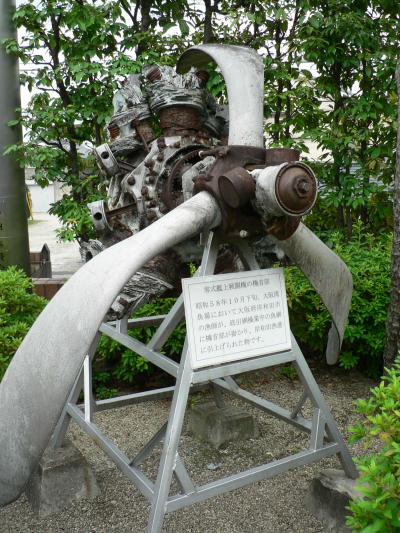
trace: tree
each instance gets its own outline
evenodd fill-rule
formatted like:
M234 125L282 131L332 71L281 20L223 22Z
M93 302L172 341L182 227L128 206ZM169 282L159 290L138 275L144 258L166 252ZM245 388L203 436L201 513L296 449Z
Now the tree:
M105 140L103 130L111 111L112 93L126 74L138 71L144 63L156 62L173 65L182 51L192 44L211 41L252 46L265 57L265 128L269 146L297 147L307 152L306 139L316 141L324 152L325 161L318 169L318 176L325 186L322 205L336 209L338 226L351 237L352 222L360 218L374 230L386 226L389 212L388 189L392 177L395 109L394 71L397 35L398 14L390 2L383 0L275 0L269 3L246 0L206 0L199 2L160 0L42 0L35 4L29 1L20 5L15 16L15 24L24 30L21 44L9 41L6 48L34 67L35 71L24 74L22 81L37 90L21 118L27 132L27 144L10 149L23 151L24 164L36 168L36 180L43 185L56 179L66 184L71 191L51 209L64 221L63 237L85 239L90 235L91 227L85 204L104 195L104 188L98 179L93 162L82 160L77 149L85 139L97 145ZM212 73L208 87L218 97L225 99L223 82L217 73Z
M315 82L320 101L324 102L324 108L320 114L318 124L311 136L325 152L324 157L328 160L325 166L324 180L327 186L325 197L329 205L337 209L337 223L340 229L347 226L348 237L351 238L351 228L356 216L368 223L368 209L374 196L383 189L393 164L393 124L395 112L391 96L394 89L394 72L395 30L388 25L387 10L369 2L333 0L323 2L317 1L311 3L310 13L301 30L305 58L315 64L317 71Z
M86 203L102 197L105 192L104 184L100 183L94 162L80 157L79 147L85 140L99 146L104 140L104 127L112 112L112 95L124 75L139 71L143 63L158 61L165 62L172 61L167 54L161 57L161 51L174 50L176 55L180 36L164 40L156 37L165 30L157 25L168 16L168 10L175 10L174 16L179 18L183 4L144 1L138 2L132 14L129 1L43 0L38 3L27 2L20 5L14 16L15 25L23 30L21 43L9 39L5 44L7 52L15 54L31 68L21 75L21 81L34 93L27 108L22 111L20 120L27 132L24 144L11 146L8 151L19 152L24 165L35 168L35 179L42 187L53 181L61 181L68 189L62 200L53 205L51 212L59 216L64 224L61 234L62 238L85 240L91 235L92 226L86 207Z
M384 356L384 365L388 368L392 367L396 358L399 354L400 344L400 61L398 61L396 71L398 103L397 108L398 113L397 124L396 173L395 171L393 204L394 224L392 253L391 276L391 284L390 299L386 329L386 342Z

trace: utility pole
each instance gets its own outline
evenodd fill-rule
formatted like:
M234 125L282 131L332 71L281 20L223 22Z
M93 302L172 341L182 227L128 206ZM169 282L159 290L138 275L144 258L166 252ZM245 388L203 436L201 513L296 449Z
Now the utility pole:
M15 0L0 0L0 270L12 265L19 266L30 276L28 228L27 220L24 172L13 156L3 154L7 146L22 141L22 127L11 127L7 125L8 121L15 119L15 108L20 107L20 92L18 59L7 54L1 44L4 39L17 38L17 33L12 21L12 15L15 9Z

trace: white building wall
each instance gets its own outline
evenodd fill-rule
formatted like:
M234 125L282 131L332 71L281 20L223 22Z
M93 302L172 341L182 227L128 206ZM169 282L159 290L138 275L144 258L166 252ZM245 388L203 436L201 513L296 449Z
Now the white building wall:
M32 204L32 213L47 213L53 203L61 199L62 195L69 189L58 182L52 183L48 186L44 188L40 187L32 178L35 170L31 168L27 168L25 171L25 181L30 193Z

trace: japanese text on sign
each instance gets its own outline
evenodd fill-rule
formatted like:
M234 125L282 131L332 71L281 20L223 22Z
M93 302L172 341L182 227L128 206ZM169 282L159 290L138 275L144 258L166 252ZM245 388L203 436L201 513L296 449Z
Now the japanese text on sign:
M278 268L246 272L186 279L182 280L190 356L193 369L291 349L290 333L283 270Z

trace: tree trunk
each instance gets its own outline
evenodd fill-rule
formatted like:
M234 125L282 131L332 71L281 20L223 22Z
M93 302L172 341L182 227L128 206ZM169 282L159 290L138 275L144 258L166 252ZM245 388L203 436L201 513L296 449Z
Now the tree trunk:
M392 366L399 352L400 322L400 61L398 61L396 72L396 76L398 100L398 122L397 137L396 160L396 169L394 183L393 212L394 224L392 253L391 276L391 289L386 328L386 342L383 360L384 366L388 368Z
M216 40L215 39L213 32L212 23L212 15L213 11L212 9L211 0L204 0L205 10L204 26L203 41L205 43L210 43Z
M149 30L152 21L150 12L152 4L152 0L141 0L140 4L141 12L141 22L139 30L142 34L143 33ZM138 45L136 51L137 56L139 56L148 49L148 45L146 40L142 40Z

